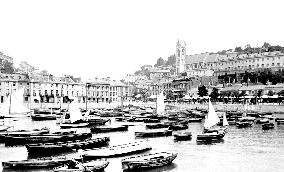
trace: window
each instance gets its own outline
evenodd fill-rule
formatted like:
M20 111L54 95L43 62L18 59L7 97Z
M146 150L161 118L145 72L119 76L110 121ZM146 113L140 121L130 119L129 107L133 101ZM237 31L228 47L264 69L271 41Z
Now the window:
M263 67L264 67L264 64L260 65Z
M269 60L269 58L266 59Z
M277 63L277 66L280 66L280 63Z
M259 64L257 64L257 67L259 67Z
M272 63L272 66L274 66L274 63Z
M264 58L262 58L262 61L264 61Z
M269 65L270 64L265 65L268 67Z

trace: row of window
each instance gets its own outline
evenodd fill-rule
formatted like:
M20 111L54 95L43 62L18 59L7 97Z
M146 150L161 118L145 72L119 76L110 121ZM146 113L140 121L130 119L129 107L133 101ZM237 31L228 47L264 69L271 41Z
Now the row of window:
M258 62L261 60L259 59L252 59L254 60L239 61L229 62L219 63L214 66L218 67L216 66L232 65L239 63L239 64L243 63L242 64L250 62ZM197 69L195 68L199 68L202 67L202 63L198 64L192 64L186 67L188 68L188 69L193 67L193 68ZM208 63L210 64L204 64L204 67L211 67L209 66L213 67L213 63ZM279 57L273 57L271 58L273 62L276 58L280 59L280 55ZM267 60L270 60L269 56L268 58L267 56ZM262 61L266 60L264 59L266 58L262 58Z

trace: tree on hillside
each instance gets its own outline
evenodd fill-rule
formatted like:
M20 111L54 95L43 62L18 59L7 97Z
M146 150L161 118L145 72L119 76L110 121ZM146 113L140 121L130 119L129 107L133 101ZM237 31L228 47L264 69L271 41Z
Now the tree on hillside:
M176 59L175 55L170 55L172 56L169 56L167 61L166 61L165 65L171 66L175 66L176 64Z
M219 93L217 88L213 88L212 92L211 92L210 96L213 101L217 100L219 96Z
M153 66L157 67L160 66L165 65L165 62L163 58L161 56L157 61L155 65Z
M266 42L265 41L262 47L262 49L264 49L266 51L268 51L268 48L272 46L268 43Z
M200 97L207 96L208 95L208 91L206 87L206 86L203 85L203 86L198 87L198 93L197 93Z
M243 52L243 51L242 47L236 47L234 51L236 52L240 52L239 53Z
M2 66L1 71L3 73L7 73L11 74L15 72L15 69L13 65L13 62L11 62L4 60L3 62L1 61L2 62Z

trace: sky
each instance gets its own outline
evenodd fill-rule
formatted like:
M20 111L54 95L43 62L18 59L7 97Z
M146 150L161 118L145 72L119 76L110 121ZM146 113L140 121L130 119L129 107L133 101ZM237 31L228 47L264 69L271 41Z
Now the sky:
M143 65L148 64L154 65L159 57L166 58L175 53L177 39L186 41L187 55L208 52L215 52L226 49L233 49L238 46L244 46L248 43L252 46L262 46L265 41L273 45L279 45L284 46L284 26L283 22L284 10L283 11L284 1L280 0L197 0L107 0L39 0L0 0L0 51L13 58L15 64L25 61L41 70L46 70L56 76L69 74L87 79L98 77L110 77L114 79L121 79L128 74L132 74Z

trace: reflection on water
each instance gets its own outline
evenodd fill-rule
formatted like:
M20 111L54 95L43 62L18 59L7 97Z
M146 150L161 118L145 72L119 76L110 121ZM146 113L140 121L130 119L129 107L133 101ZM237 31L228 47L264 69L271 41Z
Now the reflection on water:
M178 153L177 157L173 162L173 164L158 169L148 170L149 172L164 171L169 171L173 172L182 171L219 171L223 172L232 171L282 171L284 168L284 125L276 125L274 129L270 130L262 130L261 125L255 123L252 127L239 129L232 125L222 141L210 143L206 142L196 142L196 135L201 133L203 127L201 123L192 123L188 124L189 128L182 131L188 131L192 132L192 139L184 141L175 141L173 136L152 138L142 139L144 138L135 138L134 132L146 130L144 123L129 123L117 122L113 118L111 124L130 124L128 132L121 132L93 134L93 137L110 136L110 141L109 145L121 144L138 140L147 140L152 147L152 150L142 153L145 154L163 151L174 152ZM4 121L5 125L9 125L14 126L14 129L28 129L48 127L53 131L58 131L59 127L56 123L56 121L33 121L29 118L24 118L16 121L10 120ZM24 146L10 147L5 147L4 144L0 144L0 162L15 160L23 160L28 158L28 154ZM126 157L109 158L110 164L105 170L107 172L121 172L121 159ZM79 132L89 132L89 128L82 128L80 129L75 129ZM47 171L49 170L33 170L31 171ZM15 171L13 170L4 170L7 171Z

